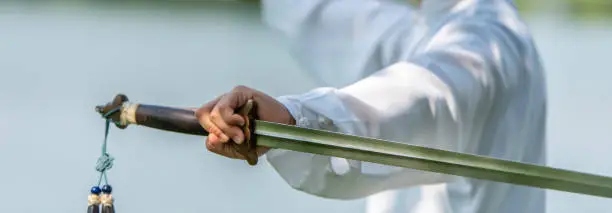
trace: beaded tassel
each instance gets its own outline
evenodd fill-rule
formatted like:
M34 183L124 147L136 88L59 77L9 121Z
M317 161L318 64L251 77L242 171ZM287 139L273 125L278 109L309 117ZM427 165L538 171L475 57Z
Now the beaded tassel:
M102 190L101 200L102 208L101 213L115 213L113 202L112 194L112 187L109 185L104 185L101 190Z
M101 193L101 189L99 187L95 186L93 187L92 187L90 191L91 193L88 197L88 204L87 213L99 213L99 206L101 202L101 200L99 194Z
M102 151L101 155L98 159L95 170L100 173L97 186L92 187L91 191L91 195L89 197L88 208L87 213L115 213L113 202L112 191L112 187L108 184L107 171L112 168L114 158L108 154L106 150L107 146L107 141L109 132L109 128L111 121L109 118L112 114L120 110L120 108L112 110L103 116L106 120L104 139L102 147ZM104 185L100 188L99 186L104 180Z

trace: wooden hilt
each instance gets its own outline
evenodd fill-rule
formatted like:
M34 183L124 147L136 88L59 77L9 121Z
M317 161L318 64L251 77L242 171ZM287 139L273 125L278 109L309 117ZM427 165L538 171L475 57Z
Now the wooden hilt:
M111 120L119 129L124 129L131 124L135 124L160 130L195 135L208 136L209 133L201 126L193 110L153 105L130 103L128 97L120 93L110 102L105 105L96 106L96 111L106 118ZM251 165L256 165L258 161L258 156L256 152L255 122L256 118L256 105L254 101L250 100L235 112L245 118L245 124L242 128L245 136L244 142L240 144L230 141L235 150L246 158L247 162Z

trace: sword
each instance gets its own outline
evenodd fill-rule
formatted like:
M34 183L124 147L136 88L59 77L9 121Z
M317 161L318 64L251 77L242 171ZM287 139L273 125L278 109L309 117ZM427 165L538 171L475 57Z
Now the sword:
M248 106L238 111L243 115L249 117L244 129L247 140L240 145L234 144L237 149L246 156L249 163L254 166L257 162L257 155L253 156L255 146L261 146L343 158L420 170L492 181L568 192L594 196L612 198L612 177L603 176L537 165L504 160L488 157L461 153L396 142L313 129L262 121L250 116L251 106L249 101ZM162 106L142 104L130 102L124 94L118 94L113 101L105 105L97 106L96 111L113 121L118 128L123 129L132 124L160 130L195 135L207 136L208 134L201 126L192 110ZM108 115L112 110L117 113Z

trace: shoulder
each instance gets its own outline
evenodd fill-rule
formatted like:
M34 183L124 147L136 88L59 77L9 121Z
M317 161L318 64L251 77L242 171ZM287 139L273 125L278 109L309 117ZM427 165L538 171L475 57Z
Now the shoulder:
M476 39L486 40L491 45L495 45L499 48L505 50L514 55L525 55L525 51L535 48L532 36L528 26L522 18L514 5L508 0L475 0L471 1L465 0L456 6L458 9L451 13L447 23L442 26L439 32L443 34L447 31L455 31L466 36L470 36Z
M513 4L508 0L464 0L456 5L447 16L445 20L437 29L432 36L429 45L444 47L448 45L460 45L465 48L473 50L478 50L482 54L488 54L500 60L505 60L511 63L517 60L523 60L527 57L538 57L534 41L529 28L525 21L521 18L519 13Z
M538 52L527 24L521 18L514 5L505 0L479 0L473 1L465 0L455 6L433 33L424 51L451 52L462 59L462 63L467 63L468 61L477 62L476 65L483 67L482 71L499 84L510 87L520 87L524 82L520 79L535 77L540 78L543 71L541 66Z

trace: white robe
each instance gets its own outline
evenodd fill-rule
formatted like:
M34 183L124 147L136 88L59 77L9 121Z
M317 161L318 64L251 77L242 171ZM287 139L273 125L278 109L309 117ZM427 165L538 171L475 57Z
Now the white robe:
M264 21L286 39L295 58L302 67L322 81L328 87L316 88L304 94L283 96L278 98L296 119L299 126L335 131L454 151L543 165L546 159L545 150L546 92L544 71L527 26L521 21L513 4L506 0L425 0L417 9L393 1L371 0L263 0ZM316 196L338 199L354 199L368 197L367 213L399 212L426 213L545 213L545 192L541 189L473 179L285 150L271 150L266 156L270 164L291 187Z

